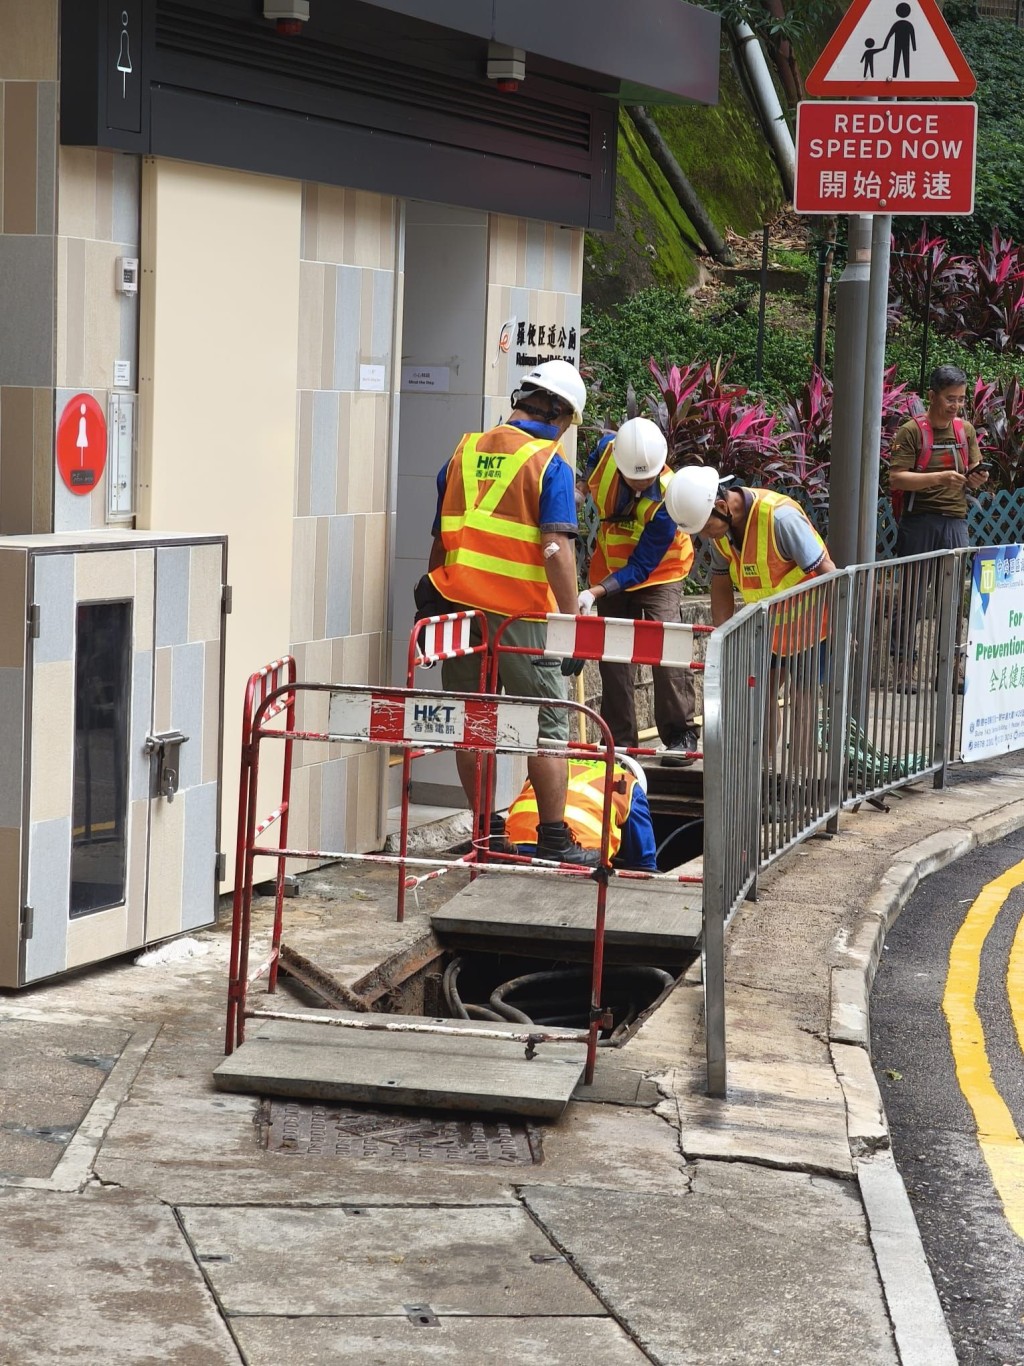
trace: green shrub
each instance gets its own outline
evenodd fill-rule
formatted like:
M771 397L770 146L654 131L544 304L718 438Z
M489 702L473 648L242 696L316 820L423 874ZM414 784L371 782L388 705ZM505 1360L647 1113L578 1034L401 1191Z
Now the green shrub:
M941 364L956 365L965 372L971 385L976 378L1006 382L1014 377L1024 380L1024 356L1019 353L998 353L983 345L970 347L932 333L929 338L926 372ZM908 385L915 393L919 390L922 334L920 326L905 323L889 332L886 345L886 365L895 367L895 380Z

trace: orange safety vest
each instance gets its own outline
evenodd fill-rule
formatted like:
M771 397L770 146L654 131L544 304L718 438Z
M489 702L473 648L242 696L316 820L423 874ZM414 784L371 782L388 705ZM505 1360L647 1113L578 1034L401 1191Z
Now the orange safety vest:
M742 547L737 549L729 536L716 539L714 544L728 562L732 581L746 602L755 602L775 595L803 582L811 576L801 567L780 554L774 535L775 512L783 506L795 507L806 520L806 515L794 500L769 490L752 490L753 498L744 533ZM778 655L795 653L824 639L827 632L827 614L822 607L819 621L813 620L819 614L798 601L789 603L777 619L772 644L772 653Z
M600 849L606 766L603 760L570 760L567 797L564 818L578 844L585 849ZM528 780L519 796L510 808L506 820L506 838L514 846L537 844L538 809L534 790ZM625 769L615 766L610 822L609 857L615 857L621 845L622 829L629 816L637 779Z
M446 556L443 565L429 573L436 588L447 600L502 616L527 615L537 618L558 610L545 568L539 521L540 495L544 474L552 459L560 457L559 442L535 438L518 428L503 425L486 432L466 434L449 464L441 512L441 539Z
M592 587L626 566L644 529L662 505L671 473L665 468L659 477L662 498L637 497L629 517L615 520L622 482L612 454L613 440L604 451L588 481L588 487L600 518L596 542L590 563L589 582ZM674 582L685 578L693 564L694 554L690 537L677 528L672 542L659 564L645 581L626 590L634 591L652 584Z

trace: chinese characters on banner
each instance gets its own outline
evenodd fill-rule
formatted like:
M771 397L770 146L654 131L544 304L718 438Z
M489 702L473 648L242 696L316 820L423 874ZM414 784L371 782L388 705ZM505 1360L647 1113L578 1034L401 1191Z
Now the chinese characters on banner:
M1014 545L979 550L973 558L966 667L964 687L960 758L968 762L1024 748L1024 546Z
M972 102L932 103L902 101L898 104L855 105L848 102L801 102L797 116L797 159L794 207L799 214L880 213L895 215L968 215L973 212L977 106Z
M549 360L562 359L576 365L578 336L576 327L555 323L541 323L517 321L515 341L517 349L514 362L517 366L531 368Z

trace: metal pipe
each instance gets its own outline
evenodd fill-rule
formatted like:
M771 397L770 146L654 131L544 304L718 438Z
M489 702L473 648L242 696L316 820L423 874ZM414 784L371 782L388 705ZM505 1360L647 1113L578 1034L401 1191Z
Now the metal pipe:
M871 218L862 214L849 217L847 261L836 287L836 314L833 351L834 397L833 401L832 456L829 478L829 523L828 544L831 558L841 568L860 562L858 529L861 480L861 442L864 413L865 339L866 335L871 254L870 249Z
M588 1035L586 1030L509 1031L470 1027L440 1020L426 1021L406 1021L394 1017L376 1016L343 1017L301 1014L268 1010L251 1010L246 1012L246 1018L285 1021L339 1028L349 1028L371 1032L382 1032L444 1035L448 1036L485 1038L525 1043L529 1045L554 1042L588 1043Z
M872 219L871 252L864 378L863 416L861 449L858 545L858 563L866 563L876 559L880 456L888 295L891 216L876 214Z
M792 200L795 180L795 149L792 136L779 100L763 50L754 32L745 21L739 20L732 25L733 33L767 137L775 158L786 198Z

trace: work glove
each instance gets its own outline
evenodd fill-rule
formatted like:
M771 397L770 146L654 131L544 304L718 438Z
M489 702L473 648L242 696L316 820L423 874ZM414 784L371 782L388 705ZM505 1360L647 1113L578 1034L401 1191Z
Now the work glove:
M582 615L588 615L596 613L596 601L594 593L588 589L580 591L578 598L578 613Z
M561 674L566 677L574 677L579 675L583 672L586 661L583 659L565 658L561 661Z

